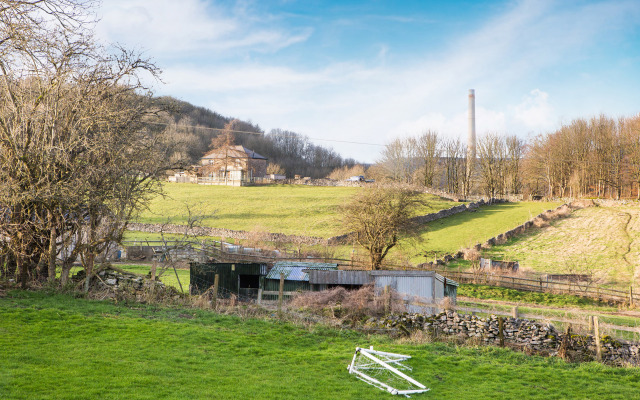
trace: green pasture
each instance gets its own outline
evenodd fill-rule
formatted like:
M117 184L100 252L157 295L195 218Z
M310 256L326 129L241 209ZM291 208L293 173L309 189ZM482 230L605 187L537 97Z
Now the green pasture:
M162 268L158 265L156 272L161 282L168 286L172 286L179 290L181 285L185 293L188 293L190 281L190 273L189 269L176 268L175 272L172 268ZM151 264L125 264L123 265L116 265L120 268L126 271L145 276L150 272ZM179 278L180 283L177 283Z
M276 185L240 187L199 185L184 183L166 183L163 187L165 195L156 197L150 202L149 209L141 213L138 222L149 223L163 223L186 224L189 214L204 216L203 226L249 231L253 230L310 236L331 237L342 233L338 217L337 208L362 188L346 187L324 187L300 185ZM428 205L417 212L424 214L453 206L459 203L443 200L437 196L425 195Z
M516 203L506 203L480 207L474 212L463 212L450 217L434 221L426 225L420 237L420 241L410 247L406 245L407 251L412 251L411 261L417 263L431 261L446 254L452 254L464 248L473 246L514 228L544 211L558 207L562 203L556 202L520 202Z
M467 347L438 343L416 344L395 341L381 336L370 336L344 329L336 330L317 325L305 328L276 320L244 318L185 308L164 308L148 305L89 301L68 296L9 290L0 300L0 397L5 399L205 399L388 399L390 395L366 384L349 375L346 369L356 346L365 347L371 345L378 349L411 355L412 376L432 390L414 398L463 399L521 398L526 399L635 399L640 391L640 371L636 368L613 368L594 363L568 364L557 358L541 358L494 347Z
M637 279L640 274L640 209L637 203L627 205L621 204L607 207L603 206L593 207L577 210L568 218L553 221L549 227L534 229L522 236L509 240L506 244L496 246L483 252L487 258L518 260L521 268L545 273L574 274L590 274L598 284L628 289L629 285L637 285Z

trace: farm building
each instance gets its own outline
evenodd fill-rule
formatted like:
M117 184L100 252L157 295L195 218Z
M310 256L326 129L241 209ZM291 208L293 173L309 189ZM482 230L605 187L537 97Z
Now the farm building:
M224 146L213 150L205 154L200 161L200 177L197 183L204 184L219 185L242 186L263 179L266 174L266 170L267 158L241 145L235 146Z
M353 271L346 270L341 271L309 271L309 284L313 290L325 290L333 287L340 286L352 288L372 283L377 287L381 289L388 286L402 295L406 300L415 299L424 303L432 303L440 301L445 297L450 298L455 304L458 283L443 277L433 271Z
M259 289L262 287L264 278L267 274L267 267L265 264L253 263L192 263L190 269L191 294L201 294L214 285L215 275L219 274L219 284L218 289L220 297L228 297L231 293L236 294L241 298L257 298Z
M311 290L308 273L311 271L326 270L324 271L332 270L337 271L337 264L333 263L296 262L276 262L265 278L264 283L264 291L279 291L280 277L284 273L284 292L307 291ZM268 300L276 298L272 295L265 295L264 299Z

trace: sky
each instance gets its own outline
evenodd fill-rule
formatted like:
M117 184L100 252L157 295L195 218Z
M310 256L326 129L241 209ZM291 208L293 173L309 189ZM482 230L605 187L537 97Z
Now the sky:
M212 110L222 115L252 121L264 130L285 129L308 136L312 142L335 150L344 157L366 162L376 162L384 145L397 138L417 136L428 130L437 131L441 137L466 140L468 120L468 91L476 90L476 134L517 135L524 139L553 131L576 118L590 118L603 113L612 117L631 116L640 113L640 0L601 1L560 0L482 1L423 1L205 0L102 0L96 32L99 39L140 51L163 69L162 82L153 83L156 95L169 95Z

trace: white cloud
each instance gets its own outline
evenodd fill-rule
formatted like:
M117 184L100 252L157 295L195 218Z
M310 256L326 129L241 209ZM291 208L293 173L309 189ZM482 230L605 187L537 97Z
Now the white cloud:
M197 59L162 65L168 85L162 91L211 108L220 113L253 120L265 128L286 128L314 137L382 144L396 136L415 135L427 129L436 130L449 137L467 137L467 90L475 87L477 94L476 114L478 136L488 132L523 134L554 128L558 118L547 93L535 88L546 87L541 81L566 62L578 62L589 55L590 45L611 34L612 27L627 25L640 10L633 2L609 2L569 6L544 0L528 0L511 3L505 12L487 20L475 31L463 37L448 38L452 45L436 54L425 48L407 58L398 53L391 42L380 45L379 51L368 59L338 59L328 56L326 65L310 67L301 61L308 52L323 51L319 48L301 49L300 58L254 58L234 51L250 49L255 52L272 52L308 40L314 28L289 28L274 16L262 19L249 7L224 10L200 0L171 1L111 0L106 3L102 28L103 36L141 45L167 58L189 52L201 56ZM343 155L371 162L377 157L377 148L363 146L347 147L337 143L333 147L344 151ZM554 87L554 104L571 103L557 94L563 89ZM594 73L577 70L576 75Z
M249 24L238 16L225 12L222 8L203 0L111 0L103 3L102 17L97 27L98 36L107 42L122 42L132 46L138 46L162 58L181 56L189 52L213 52L202 56L212 56L231 49L248 48L261 52L271 52L306 40L313 33L309 27L288 32L274 27L265 28L256 22Z
M516 120L522 123L527 131L539 131L551 128L555 123L553 110L548 101L548 93L542 91L538 89L534 89L530 93L522 102L514 107L513 115Z

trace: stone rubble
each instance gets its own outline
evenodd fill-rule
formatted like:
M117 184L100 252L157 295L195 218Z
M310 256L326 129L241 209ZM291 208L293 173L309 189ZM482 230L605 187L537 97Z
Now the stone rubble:
M410 313L396 314L381 318L372 318L366 323L366 328L383 329L395 329L403 331L415 331L422 330L436 336L452 336L462 339L474 338L485 344L496 345L500 343L498 318L495 314L485 318L467 314L461 314L451 311L447 311L436 315L429 315ZM557 355L565 341L565 350L571 352L572 359L587 361L596 359L596 348L594 336L588 335L565 334L557 331L552 325L529 320L510 317L504 317L503 324L503 330L504 342L512 347L518 347L542 354ZM640 343L630 343L618 341L608 336L601 337L602 359L604 363L615 365L623 365L640 366Z

